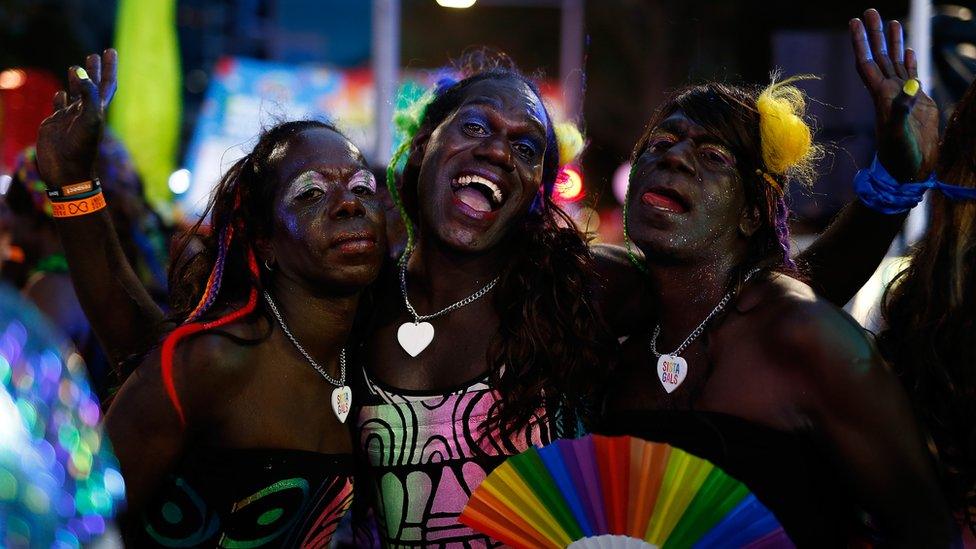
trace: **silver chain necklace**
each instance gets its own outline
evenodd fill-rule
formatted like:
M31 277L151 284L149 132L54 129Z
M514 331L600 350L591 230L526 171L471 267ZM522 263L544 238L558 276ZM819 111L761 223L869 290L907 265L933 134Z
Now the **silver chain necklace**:
M351 390L346 384L346 356L344 347L340 351L339 357L340 375L338 381L334 378L319 364L309 354L290 331L276 305L266 289L262 294L283 332L293 345L313 368L317 372L328 382L335 387L332 393L332 404L333 410L340 422L344 422L351 406L352 395Z
M426 321L442 316L465 306L479 299L491 291L499 281L500 277L496 277L486 285L471 295L448 306L435 313L421 316L410 303L407 290L406 276L409 251L400 262L400 288L406 308L413 318L412 322L403 323L398 329L397 338L400 345L411 357L416 357L432 342L434 335L433 325Z
M704 332L708 324L713 318L724 310L736 293L734 289L726 293L720 301L706 317L684 340L673 352L662 354L657 349L657 340L660 334L661 328L660 321L656 326L650 341L650 350L657 359L657 370L658 378L667 392L671 393L683 382L688 372L688 366L687 361L679 356L686 349ZM748 272L744 279L743 284L759 271L759 268L755 268Z

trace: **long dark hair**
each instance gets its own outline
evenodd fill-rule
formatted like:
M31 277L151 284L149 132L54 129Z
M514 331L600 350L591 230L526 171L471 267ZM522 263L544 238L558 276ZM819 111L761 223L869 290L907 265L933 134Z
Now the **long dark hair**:
M501 404L484 426L485 432L497 429L504 437L512 433L540 411L555 425L557 434L573 434L579 421L588 421L608 356L607 331L598 318L593 295L593 259L586 242L570 217L550 197L559 172L559 150L552 120L547 109L546 148L543 165L541 197L510 232L509 243L514 247L510 262L502 269L493 300L500 318L500 331L492 341L488 353L491 384L500 393ZM541 100L542 96L536 84L520 73L506 56L480 50L464 58L459 67L466 78L440 87L423 114L418 134L432 131L460 106L470 85L487 80L514 80L528 86ZM417 219L417 188L420 162L407 162L400 185L407 218Z
M971 531L976 535L976 336L976 201L951 201L938 191L930 194L931 216L928 230L913 251L910 264L889 285L883 298L882 312L886 325L879 337L880 348L907 390L917 417L931 439L944 491L953 509L962 513ZM976 187L976 83L972 83L957 107L945 130L936 171L939 180L958 186Z
M273 206L277 183L273 173L273 152L291 137L310 129L327 129L342 134L331 124L315 120L302 120L281 123L262 132L253 150L231 166L215 188L204 214L182 238L177 247L169 277L171 318L179 327L168 334L162 345L162 366L164 386L182 421L183 414L173 381L173 353L178 342L191 334L220 327L253 313L257 306L258 294L265 284L256 259L254 245L259 238L270 236L273 224ZM204 230L204 224L209 218L209 230ZM223 312L223 316L213 317L217 312Z
M761 117L757 105L760 88L714 82L682 88L672 94L654 113L634 149L631 160L633 166L646 149L655 130L667 117L679 111L724 142L735 156L737 169L743 185L746 207L759 213L760 228L750 239L747 255L743 262L744 268L760 267L799 277L799 273L790 256L791 250L788 220L790 212L786 200L789 184L798 179L802 183L810 182L796 173L773 174L763 161L761 131ZM745 273L737 271L732 273L733 280L740 279Z

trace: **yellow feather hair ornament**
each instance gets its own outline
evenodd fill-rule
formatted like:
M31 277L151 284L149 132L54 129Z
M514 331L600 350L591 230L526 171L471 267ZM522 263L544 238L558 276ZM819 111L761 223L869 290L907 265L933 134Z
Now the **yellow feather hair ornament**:
M573 124L569 122L561 122L556 124L553 128L558 146L559 158L559 165L564 166L574 161L582 151L584 147L584 139L579 129Z
M823 148L813 142L813 130L804 118L806 109L806 99L802 90L790 84L797 81L818 78L811 75L800 75L776 82L778 74L773 73L773 82L762 91L758 97L756 105L760 116L760 132L763 161L769 173L811 184L815 176L814 162L823 157Z

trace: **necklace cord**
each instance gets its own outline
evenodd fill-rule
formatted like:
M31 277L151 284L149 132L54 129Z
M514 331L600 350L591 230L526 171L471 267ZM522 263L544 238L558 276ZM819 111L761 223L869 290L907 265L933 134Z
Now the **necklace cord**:
M673 353L666 353L670 356L678 357L689 346L704 332L709 322L716 316L721 313L736 294L736 289L732 289L727 292L720 301L706 317L684 340ZM656 326L650 342L650 350L657 359L663 355L657 350L657 340L660 334L661 328L661 324L659 321ZM761 270L757 267L749 271L742 282L743 286L754 275Z
M317 363L297 340L286 325L282 316L273 300L267 290L263 290L263 295L279 325L283 332L293 345L313 368L327 381L335 387L340 388L346 385L346 361L345 348L341 349L339 357L340 372L340 376L338 380L331 377L325 369Z
M413 316L415 324L439 317L453 311L461 308L479 299L491 291L500 280L500 276L497 276L486 285L471 295L448 306L432 314L424 315L419 315L409 300L406 282L407 264L409 257L408 254L401 263L400 268L400 287L406 309Z

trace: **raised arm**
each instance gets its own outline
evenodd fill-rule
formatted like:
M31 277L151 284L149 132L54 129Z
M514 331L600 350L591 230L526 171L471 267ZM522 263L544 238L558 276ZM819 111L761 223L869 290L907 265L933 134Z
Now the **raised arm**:
M55 222L61 238L75 291L95 333L113 364L117 365L130 356L144 350L162 334L164 314L153 301L128 262L117 237L108 210L104 208L88 215L55 218ZM49 189L62 189L67 185L92 180L98 144L104 124L104 112L116 88L117 53L110 48L101 56L94 54L86 58L86 70L73 65L68 71L68 91L59 91L54 98L54 113L41 124L38 135L37 152L38 168Z
M864 20L852 19L849 28L857 70L874 103L878 154L881 164L900 182L920 181L925 179L934 167L937 157L938 135L938 109L934 101L921 90L917 78L917 65L914 51L904 48L903 28L899 22L891 21L887 26L887 39L881 17L875 9L865 11ZM819 294L838 306L843 306L871 276L885 255L891 243L902 227L906 214L887 215L872 211L858 200L847 206L822 235L797 258L810 277L810 283Z

